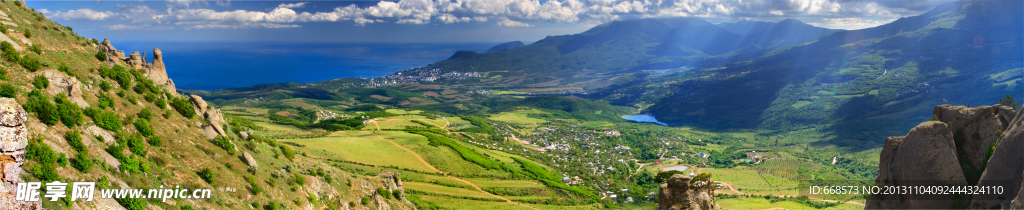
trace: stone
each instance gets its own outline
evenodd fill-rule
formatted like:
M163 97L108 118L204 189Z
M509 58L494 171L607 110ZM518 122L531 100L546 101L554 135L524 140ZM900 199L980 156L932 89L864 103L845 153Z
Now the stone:
M396 198L401 201L408 206L414 206L411 202L406 199L404 185L401 180L400 174L396 172L382 171L378 175L384 188L390 192L397 191L402 191L400 197Z
M138 69L144 67L145 63L145 62L142 58L142 57L138 51L135 51L132 53L124 60L127 65L133 68Z
M258 167L258 163L256 161L254 157L247 152L243 152L242 156L243 160L249 167L254 168Z
M967 167L971 170L979 172L983 170L985 155L988 151L996 142L999 137L997 131L1005 130L1005 125L1008 121L1005 115L1009 115L1013 113L1012 108L1008 111L999 109L1006 106L982 106L971 108L963 107L965 106L940 105L933 108L933 115L941 121L950 125L950 129L953 134L957 157L965 158L965 162L970 163ZM968 179L969 184L975 184L973 180Z
M166 71L165 63L162 60L162 52L159 48L154 48L153 57L153 61L147 65L148 71L143 75L145 76L154 82L154 84L163 85L168 85L169 82L172 87L174 83L170 81ZM168 90L172 93L173 91ZM145 60L142 61L145 62Z
M1001 137L978 183L978 186L1000 185L1004 187L1005 194L1001 195L985 195L987 194L974 195L969 208L976 209L1005 208L1013 206L1012 202L1023 192L1024 183L1024 153L1019 149L1024 148L1024 126L1019 125L1024 118L1024 111L1021 112L1017 112L1015 117L1008 123L1007 130L1003 131Z
M239 132L239 137L243 139L244 140L248 140L249 138L249 136L247 132Z
M194 107L196 112L196 115L199 116L204 117L204 115L208 106L208 104L203 100L201 96L195 95L190 95L190 101Z
M109 62L113 62L119 60L123 60L125 56L123 51L118 50L113 46L112 45L109 40L105 38L100 44L97 48L100 51L102 51L107 54L108 59L106 60Z
M205 125L203 126L202 127L202 133L206 138L210 140L214 139L219 135L213 126L209 125Z
M53 69L49 69L42 71L42 75L48 79L51 85L46 90L47 92L53 94L64 94L67 98L81 107L85 108L90 106L88 102L83 97L82 84L78 79Z
M15 200L15 191L18 183L21 182L20 175L23 171L21 167L24 164L29 133L24 122L26 121L28 116L21 105L13 98L0 98L0 205L6 209L41 209L40 203L24 202Z
M657 210L671 210L694 209L720 209L714 202L714 198L706 190L691 188L691 177L680 174L676 174L669 178L666 182L659 187Z
M19 51L24 51L18 42L16 42L5 34L4 33L0 33L0 41L7 41L7 42L12 44L15 50L21 52ZM10 23L5 21L0 21L0 24L8 25L12 25L7 23Z
M968 185L955 153L956 147L953 139L953 135L946 123L935 121L929 121L920 124L911 130L905 137L891 137L887 139L880 155L879 174L876 180L876 184L891 186L918 185L953 185L964 186ZM924 196L919 194L915 195L888 195L876 194L868 197L865 209L902 209L906 208L931 209L950 208L954 195ZM908 181L923 181L934 181L934 183L908 183Z

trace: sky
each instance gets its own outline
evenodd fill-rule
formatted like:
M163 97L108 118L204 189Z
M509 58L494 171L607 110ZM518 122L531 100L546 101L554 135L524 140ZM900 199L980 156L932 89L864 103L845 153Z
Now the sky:
M204 41L273 42L362 42L387 43L476 42L536 41L550 35L562 35L579 33L597 25L617 20L668 17L700 17L714 23L748 20L773 22L791 18L821 27L839 29L861 29L885 24L902 17L919 15L941 4L953 2L957 0L543 0L407 0L385 1L289 1L175 0L160 1L148 0L114 1L30 1L26 4L57 22L70 27L83 36L95 38L107 38L125 41L175 41L198 42Z

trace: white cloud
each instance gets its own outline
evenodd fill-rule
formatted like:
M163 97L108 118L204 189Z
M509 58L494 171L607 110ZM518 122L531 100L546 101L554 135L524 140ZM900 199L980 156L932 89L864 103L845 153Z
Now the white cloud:
M47 11L42 13L48 16L52 19L75 20L106 20L114 17L116 13L109 11L97 11L86 8L82 8L84 9L70 10L63 12L53 12Z
M507 27L531 27L531 25L526 23L514 21L508 19L504 19L504 20L498 22L497 24L498 26Z
M799 18L826 26L830 24L855 25L875 25L879 22L887 22L900 17L919 14L921 9L937 3L952 0L908 0L919 2L895 3L879 0L585 0L479 0L413 0L381 1L376 4L363 7L352 5L316 12L296 12L294 8L303 8L312 3L306 2L281 4L267 11L235 10L231 11L189 7L207 4L205 0L167 0L168 8L164 11L157 11L142 5L118 5L118 11L98 11L83 9L43 13L52 18L75 20L100 20L119 19L141 24L153 24L176 25L186 28L287 28L301 22L350 21L357 25L385 22L407 24L424 24L435 22L448 24L475 21L484 22L491 18L501 20L496 25L508 27L530 26L531 21L559 22L592 25L619 19L684 16L708 18L715 22L753 19L758 20L780 20L784 18ZM229 5L230 0L215 0L221 6Z

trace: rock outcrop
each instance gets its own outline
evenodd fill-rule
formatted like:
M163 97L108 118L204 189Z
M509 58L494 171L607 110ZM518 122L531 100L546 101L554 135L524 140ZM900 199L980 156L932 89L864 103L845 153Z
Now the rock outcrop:
M1024 120L1024 111L1017 110L1016 116L1012 118L1002 130L1000 139L997 144L977 185L980 186L989 186L998 185L1004 187L1005 193L1000 195L974 195L969 207L976 209L981 208L987 209L998 208L1008 208L1012 206L1012 200L1021 196L1024 179L1024 154L1021 150L1024 146L1024 126L1021 125ZM1021 209L1020 206L1015 209Z
M89 107L89 103L83 98L82 85L80 81L76 78L65 74L56 70L50 69L42 71L42 75L48 79L51 85L45 90L52 94L60 93L65 95L68 99L82 107Z
M251 168L256 168L258 167L258 163L256 161L254 157L247 152L243 152L242 157L243 160L245 164Z
M105 38L100 44L101 45L97 46L98 50L104 52L107 56L107 61L109 62L113 62L124 59L125 57L124 52L120 50L118 50L111 44L109 40Z
M997 209L1013 207L1013 200L1019 196L1024 178L1024 154L1020 150L1024 145L1024 126L1019 126L1023 112L1016 111L1011 107L999 105L970 108L963 106L941 105L934 108L932 121L925 122L912 129L906 136L888 137L880 155L879 174L875 181L877 185L897 186L957 185L962 186L1002 186L1006 193L991 195L870 195L867 200L866 209L899 209L912 208L941 209L952 208Z
M154 82L154 84L162 85L166 88L168 88L168 92L174 93L176 92L173 81L170 80L167 74L165 65L162 59L162 51L158 48L154 48L153 57L153 62L146 64L147 71L144 75L148 78ZM143 56L143 62L145 62L145 56Z
M24 109L12 98L0 98L0 173L0 205L6 209L40 209L40 203L24 202L15 200L17 183L21 182L20 176L25 159L26 152L25 149L28 144L28 131L24 123L27 119L28 115Z
M920 182L907 183L912 181L935 180L945 184L968 185L956 156L953 134L944 122L930 121L921 124L911 130L906 136L898 137L890 137L886 141L880 156L879 174L875 182L888 186L907 186L924 185ZM917 195L885 195L877 194L869 197L865 208L872 209L939 209L950 208L953 195L945 196L941 199L936 200Z
M701 209L705 210L710 209L720 209L715 203L713 196L706 191L691 187L691 177L680 174L676 174L669 178L666 183L661 185L659 189L657 210L678 210L689 209L687 210Z
M135 51L132 53L124 60L127 65L133 68L138 69L145 67L146 63L138 51Z

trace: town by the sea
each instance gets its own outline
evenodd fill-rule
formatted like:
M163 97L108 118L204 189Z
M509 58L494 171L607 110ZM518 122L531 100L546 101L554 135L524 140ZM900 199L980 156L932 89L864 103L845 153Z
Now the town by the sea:
M465 50L482 52L499 43L283 43L165 42L120 42L113 45L128 54L134 51L147 52L147 59L151 60L153 47L161 49L169 77L173 79L178 89L205 90L214 90L275 83L294 82L307 83L342 78L373 78L391 74L397 71L424 66L428 64L446 59L459 50Z

